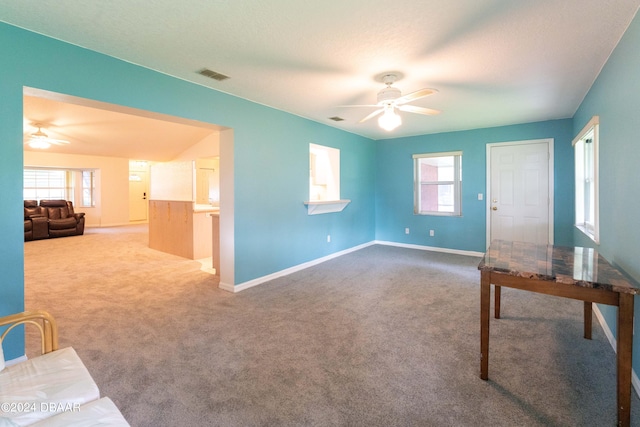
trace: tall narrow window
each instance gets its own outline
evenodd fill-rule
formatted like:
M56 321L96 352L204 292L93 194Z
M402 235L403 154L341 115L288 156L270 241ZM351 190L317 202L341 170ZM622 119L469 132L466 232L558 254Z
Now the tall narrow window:
M599 199L598 182L598 150L599 128L599 116L594 116L573 141L575 157L575 226L595 242L599 244L599 235L598 204Z
M424 215L442 215L461 216L461 210L462 152L449 152L447 153L439 153L417 154L413 156L414 160L414 213Z
M95 207L94 191L95 191L95 170L81 170L82 182L82 202L81 206L86 207Z

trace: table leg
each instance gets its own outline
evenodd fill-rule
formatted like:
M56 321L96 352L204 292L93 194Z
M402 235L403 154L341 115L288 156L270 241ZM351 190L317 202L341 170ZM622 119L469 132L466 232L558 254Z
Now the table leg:
M494 316L496 319L500 319L501 299L501 286L494 286L495 299L494 306Z
M592 302L584 301L584 339L592 339Z
M489 341L489 326L490 314L491 292L491 285L490 281L491 273L489 272L482 271L480 289L481 287L480 304L481 332L480 336L481 346L481 367L480 378L484 380L488 380Z
M618 415L618 426L630 426L631 385L632 355L633 324L634 306L634 298L633 294L619 293L617 344L617 393Z

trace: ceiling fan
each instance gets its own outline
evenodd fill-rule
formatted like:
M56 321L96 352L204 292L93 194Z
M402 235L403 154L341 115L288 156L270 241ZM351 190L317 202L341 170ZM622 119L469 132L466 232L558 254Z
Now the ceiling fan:
M69 144L69 141L65 140L51 138L44 132L40 129L44 126L39 123L35 123L32 125L39 130L30 134L26 143L28 145L32 148L41 149L45 149L49 148L52 144L61 146Z
M391 86L394 82L398 81L401 76L397 73L385 73L377 79L387 86L377 93L377 104L361 105L351 105L345 107L380 107L359 121L359 123L362 123L382 113L384 113L378 120L379 126L388 131L393 130L401 124L401 117L395 111L395 110L426 115L433 115L440 114L441 111L433 109L409 105L408 103L438 92L436 89L425 88L402 96L401 92L398 88Z

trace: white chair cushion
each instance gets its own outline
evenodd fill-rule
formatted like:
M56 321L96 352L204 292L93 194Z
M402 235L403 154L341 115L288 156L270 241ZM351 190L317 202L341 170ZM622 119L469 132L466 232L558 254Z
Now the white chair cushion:
M68 347L5 368L0 374L0 402L10 405L11 412L4 412L2 416L10 418L14 423L20 426L28 425L40 420L99 398L99 390L93 379L73 348Z
M103 426L120 427L130 427L128 423L122 415L114 403L107 397L87 403L83 405L76 411L62 413L35 423L30 427L99 427Z

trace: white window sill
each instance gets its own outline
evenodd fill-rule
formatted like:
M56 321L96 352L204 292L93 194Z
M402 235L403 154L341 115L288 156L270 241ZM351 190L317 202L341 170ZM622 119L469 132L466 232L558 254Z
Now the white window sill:
M584 226L575 224L577 225L574 226L579 230L594 242L594 243L599 244L599 239L591 230Z
M305 201L304 203L307 207L308 211L308 215L324 214L325 213L340 212L352 201L347 199L342 200L322 201Z

